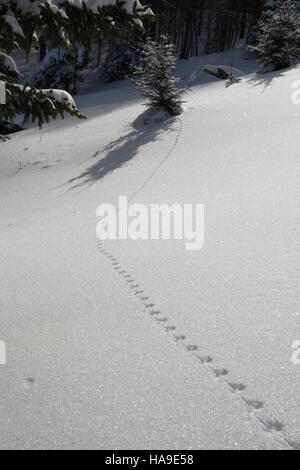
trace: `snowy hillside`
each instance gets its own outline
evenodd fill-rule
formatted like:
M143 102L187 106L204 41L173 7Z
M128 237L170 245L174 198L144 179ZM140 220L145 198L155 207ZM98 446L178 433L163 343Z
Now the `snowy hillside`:
M70 118L49 123L40 130L36 127L14 134L11 140L0 144L1 255L0 340L5 341L7 349L7 364L0 367L1 448L212 449L300 449L300 366L292 363L292 343L300 338L299 307L299 212L300 143L299 138L300 107L292 103L292 83L299 79L299 67L259 76L249 74L233 85L217 80L201 71L205 63L231 65L231 55L226 53L181 63L179 73L190 86L182 116L162 123L143 125L139 117L144 110L141 100L125 80L102 89L94 85L77 96L75 100L88 119L83 121ZM116 204L120 195L126 195L133 202L149 205L153 203L205 204L205 241L202 251L185 251L184 241L101 241L96 240L97 208L102 202ZM247 74L255 69L253 62L237 60L235 66Z

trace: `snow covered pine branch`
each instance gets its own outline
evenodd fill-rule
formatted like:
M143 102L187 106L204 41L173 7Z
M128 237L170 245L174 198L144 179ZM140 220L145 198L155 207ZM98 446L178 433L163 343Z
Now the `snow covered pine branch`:
M0 120L7 120L12 121L16 115L24 115L24 122L30 120L33 122L38 121L40 126L51 117L55 118L59 114L63 117L65 112L80 118L84 118L77 108L71 96L67 92L62 90L39 89L20 84L17 66L10 55L13 50L18 49L28 54L33 46L39 46L39 39L51 40L53 47L72 49L76 43L89 50L92 40L105 33L109 37L118 38L118 30L117 25L130 29L143 27L141 19L146 16L153 16L152 11L147 7L142 7L138 0L49 0L45 1L35 0L0 0L0 79L6 83L6 105L0 105Z

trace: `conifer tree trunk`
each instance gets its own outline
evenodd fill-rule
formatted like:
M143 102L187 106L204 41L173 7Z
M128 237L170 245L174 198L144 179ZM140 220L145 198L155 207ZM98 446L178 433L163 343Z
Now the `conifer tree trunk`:
M41 38L39 40L39 61L42 61L46 55L47 53L47 45L45 40Z

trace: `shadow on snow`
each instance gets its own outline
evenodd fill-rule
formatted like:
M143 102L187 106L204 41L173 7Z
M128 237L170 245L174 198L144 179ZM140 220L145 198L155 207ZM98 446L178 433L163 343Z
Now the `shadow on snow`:
M147 111L141 115L133 122L131 130L125 135L121 136L95 152L90 158L98 158L97 161L87 168L79 175L69 180L73 189L86 185L91 185L100 180L110 173L120 168L136 156L142 147L158 140L160 136L170 132L176 131L176 128L172 125L176 122L176 118L172 118L159 122L151 122L145 125L144 121Z

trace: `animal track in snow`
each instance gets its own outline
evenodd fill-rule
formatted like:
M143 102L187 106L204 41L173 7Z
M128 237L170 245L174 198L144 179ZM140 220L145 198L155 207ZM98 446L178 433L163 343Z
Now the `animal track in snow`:
M229 381L225 377L229 374L229 370L225 368L213 368L211 364L215 360L210 355L200 354L197 352L198 348L198 344L186 343L186 336L182 334L175 334L176 326L168 323L168 318L162 315L162 313L159 309L155 309L155 304L151 302L151 297L144 295L144 290L140 286L122 267L116 257L108 251L104 249L100 242L98 246L99 251L110 260L112 266L122 277L126 281L128 286L133 289L133 293L144 306L144 311L159 325L171 336L176 343L181 343L188 353L192 353L202 366L206 367L209 371L213 373L216 378L226 384L229 390L237 394L245 404L249 413L260 422L266 432L276 432L276 436L280 436L281 445L284 441L291 449L300 450L300 442L286 435L284 428L284 424L277 419L263 419L259 416L260 410L264 409L264 403L260 400L244 397L241 392L246 389L246 385L240 382ZM34 384L27 382L27 389Z
M256 410L260 410L260 409L264 408L264 403L262 401L258 400L253 400L247 399L243 397L242 398L247 405L250 409L252 411Z
M300 442L286 435L284 428L284 424L277 419L262 419L258 414L264 407L263 401L244 397L239 393L246 389L246 385L240 382L232 382L225 379L229 372L226 368L215 369L210 366L214 359L209 355L201 355L195 352L199 347L195 344L185 344L181 342L186 341L186 336L181 334L175 335L176 325L167 324L168 318L163 316L159 317L161 310L148 310L154 307L155 303L146 303L145 300L150 300L149 296L139 297L139 295L145 293L142 289L133 291L135 295L144 305L145 311L151 316L157 324L162 326L166 333L170 333L176 343L181 343L190 354L191 352L199 362L214 374L214 376L227 385L230 391L238 394L245 404L250 414L260 422L266 432L276 432L276 436L280 436L281 445L284 441L290 449L296 450L300 450ZM105 250L101 243L97 243L99 251L110 260L113 267L127 282L131 289L137 289L141 286L134 281L131 277L121 266L117 259L109 251ZM29 388L34 385L34 379L29 379L23 382L23 388Z
M172 325L164 325L164 327L167 332L170 331L174 331L176 328L176 326Z
M189 345L185 345L185 347L189 352L198 350L198 346L193 344L187 344Z
M174 335L174 339L176 343L177 342L182 341L186 339L186 336L182 335Z
M286 438L284 439L289 446L294 450L300 450L300 442L290 440Z
M155 321L159 323L165 323L168 319L169 318L163 317L155 317Z
M274 431L279 432L284 428L284 426L280 421L276 419L272 420L263 420L262 418L258 417L259 420L263 425L268 432Z
M227 383L232 390L232 391L236 392L237 391L242 391L246 389L246 385L243 384L238 382L236 383L228 382L227 380Z
M152 303L144 303L145 308L148 309L156 306Z
M149 312L149 315L154 316L155 315L159 315L161 313L160 310L153 310Z
M214 360L209 356L201 356L197 354L195 354L195 357L203 364L210 363Z
M216 377L219 378L219 377L227 375L230 372L227 369L223 368L219 369L213 369L213 371Z

